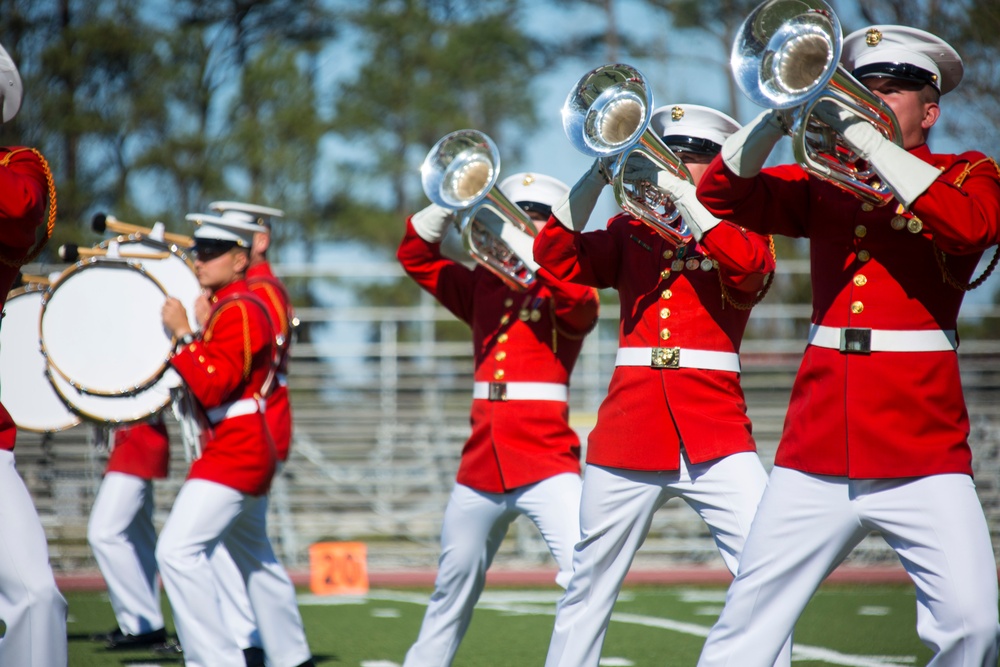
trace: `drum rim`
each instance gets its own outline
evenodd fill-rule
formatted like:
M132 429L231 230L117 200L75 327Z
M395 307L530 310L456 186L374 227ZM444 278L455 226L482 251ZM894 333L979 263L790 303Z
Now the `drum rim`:
M142 415L125 419L112 419L81 407L73 403L60 388L53 379L51 366L46 367L46 376L54 390L69 410L84 420L112 425L128 424L148 419L158 414L171 403L171 395L167 394L163 402L154 409ZM115 400L130 396L136 396L156 388L156 382L144 390L130 394L122 394L114 396L87 394L90 398L97 399L101 402Z
M169 354L153 374L142 380L134 386L113 391L100 390L86 387L69 377L51 358L42 333L42 323L49 300L63 282L76 273L92 268L103 266L119 269L135 270L147 278L163 293L165 298L170 295L160 281L142 266L140 261L130 259L99 257L91 257L79 261L62 272L56 281L45 290L39 315L39 337L42 355L46 358L47 369L53 369L75 389L83 393L95 396L112 398L139 394L156 384L169 367ZM177 344L176 336L171 335L171 350Z

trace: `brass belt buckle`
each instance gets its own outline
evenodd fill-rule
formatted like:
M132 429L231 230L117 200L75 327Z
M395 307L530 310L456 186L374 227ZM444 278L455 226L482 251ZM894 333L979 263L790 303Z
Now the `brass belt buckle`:
M840 345L839 349L842 353L853 354L871 354L871 338L872 330L869 328L841 328Z
M507 401L507 384L499 382L491 382L489 386L489 401Z
M651 367L661 369L675 369L679 368L680 354L680 348L676 347L668 348L659 347L652 348L651 357Z

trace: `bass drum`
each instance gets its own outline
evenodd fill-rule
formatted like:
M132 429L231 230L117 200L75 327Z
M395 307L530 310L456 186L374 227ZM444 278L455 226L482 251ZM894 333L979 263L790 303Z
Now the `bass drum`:
M130 255L150 254L151 259L140 259L144 269L162 285L167 295L177 298L186 309L192 331L198 331L200 327L195 318L195 303L202 291L195 272L192 258L182 249L175 244L164 242L140 233L134 233L127 236L121 236L111 241L102 242L98 247L102 249L108 249L112 242L117 243L121 252ZM169 253L168 257L160 259L156 257L165 252Z
M95 257L78 263L65 271L43 296L40 316L41 344L52 376L58 375L82 393L114 397L137 394L157 383L167 370L169 357L176 342L162 324L162 308L167 296L163 287L138 261Z
M40 315L45 286L30 284L10 292L4 308L6 314L0 332L0 400L19 429L40 433L50 433L62 431L77 425L81 420L63 401L47 378L47 363L40 346Z
M152 386L138 393L115 396L103 396L85 393L74 386L58 373L49 368L47 374L52 387L59 396L74 413L90 421L114 425L126 424L147 419L157 414L171 402L171 389L180 385L180 377L171 368Z

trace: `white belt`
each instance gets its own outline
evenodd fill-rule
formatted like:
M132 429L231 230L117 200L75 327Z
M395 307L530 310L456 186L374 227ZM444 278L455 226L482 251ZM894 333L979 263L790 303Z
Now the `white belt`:
M263 399L249 398L245 398L236 401L221 405L207 411L207 416L210 422L215 425L227 419L235 417L264 412L265 408L265 404Z
M618 350L616 358L616 366L645 366L657 369L695 368L699 369L728 371L739 373L741 369L738 354L731 352L700 350L674 347L670 348L663 347L651 348L625 347Z
M871 352L893 351L898 352L955 351L958 345L955 330L885 330L861 328L838 328L811 324L808 343L815 346L834 349L847 353L867 354Z
M473 389L473 398L494 401L525 400L538 400L568 402L568 387L564 384L536 382L475 382Z

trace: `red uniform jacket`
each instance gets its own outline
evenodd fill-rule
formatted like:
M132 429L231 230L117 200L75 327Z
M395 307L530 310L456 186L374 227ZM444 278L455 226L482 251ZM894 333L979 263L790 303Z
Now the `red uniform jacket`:
M274 441L279 461L286 461L289 454L292 435L292 415L287 384L287 377L291 343L293 311L288 293L284 286L273 273L267 261L249 267L246 274L248 287L267 307L275 331L280 337L278 366L276 383L271 393L267 398L267 409L265 415L269 430Z
M266 309L250 292L244 280L238 280L215 293L212 298L213 305L200 337L177 352L170 361L205 411L243 399L259 399L261 389L272 367L274 336ZM276 451L266 426L264 414L256 413L227 418L214 426L199 458L192 465L188 478L211 480L250 495L264 495L267 491L276 467Z
M567 384L582 345L583 336L595 325L599 306L596 292L542 275L530 291L514 291L481 265L472 270L441 255L439 244L429 244L419 237L408 222L405 236L398 251L398 259L408 274L472 329L475 358L475 381L536 382ZM471 435L464 447L456 481L479 491L497 493L516 489L566 472L579 473L580 440L568 424L568 404L554 401L494 401L474 399L471 412Z
M723 222L713 243L703 244L710 260L694 242L679 250L644 223L621 213L610 221L606 230L582 233L569 230L553 217L535 240L534 259L558 277L594 287L618 289L621 305L619 347L675 347L738 353L750 309L738 309L724 300L719 274L734 302L749 303L775 265L768 239ZM587 463L636 470L678 470L682 445L691 461L698 464L734 453L755 450L738 372L687 368L669 369L617 366L588 443Z
M896 203L873 208L838 188L811 177L795 164L768 169L753 179L739 179L716 158L699 186L698 197L716 214L759 232L810 238L813 323L835 327L857 327L892 330L954 330L964 292L946 282L935 253L944 251L943 266L956 281L967 283L984 249L1000 241L1000 187L995 165L982 161L967 175L964 170L983 159L983 154L933 155L925 145L910 152L943 170L940 178L912 205L912 213L901 213ZM775 464L810 473L858 478L898 478L943 473L971 473L971 454L967 441L969 429L956 352L873 352L869 354L845 354L833 349L807 346L794 387ZM914 214L922 224L910 223Z
M106 472L116 472L128 474L147 480L167 478L169 470L169 438L163 418L160 416L149 422L137 422L116 430L114 436L114 444L106 466Z
M36 245L37 236L44 227L48 196L48 187L45 168L40 158L31 149L17 148L0 148L0 160L7 160L7 165L0 165L0 308L2 308L20 267L28 260L28 255ZM7 410L0 404L0 449L13 450L15 441L16 427ZM4 391L17 391L16 387L6 387Z

